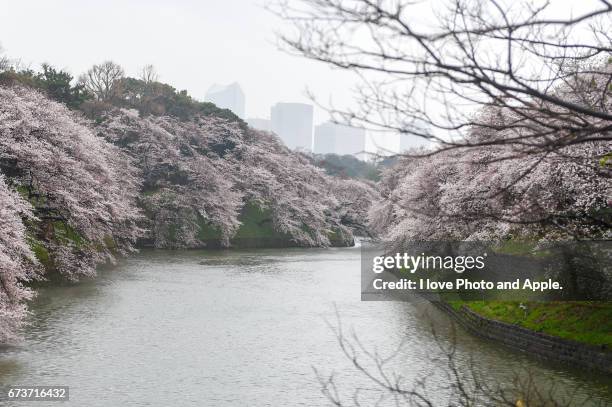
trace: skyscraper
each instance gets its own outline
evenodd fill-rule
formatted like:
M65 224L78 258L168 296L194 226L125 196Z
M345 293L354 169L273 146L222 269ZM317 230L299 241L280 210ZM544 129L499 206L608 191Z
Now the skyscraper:
M348 154L357 156L365 152L366 146L366 133L365 129L338 124L328 121L316 127L315 131L314 150L315 153L327 154L331 153L340 155L344 155Z
M278 103L271 108L271 125L272 131L278 135L289 148L294 149L301 149L312 150L313 111L313 105L297 103Z
M326 122L315 127L314 136L314 146L313 151L318 154L336 154L336 138L334 132L333 126L330 122Z
M244 118L245 114L245 96L239 84L235 82L229 85L225 86L214 84L207 92L205 100L214 103L217 107L229 109L234 113L241 118Z

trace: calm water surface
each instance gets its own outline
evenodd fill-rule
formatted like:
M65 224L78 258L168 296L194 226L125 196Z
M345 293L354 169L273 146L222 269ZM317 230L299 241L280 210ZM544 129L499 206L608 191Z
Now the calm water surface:
M406 345L389 366L411 381L429 372L431 385L435 387L445 383L446 377L432 367L431 357L440 349L431 333L431 318L441 325L436 329L442 345L452 342L447 317L424 303L360 302L360 251L355 248L342 249L296 249L216 252L194 251L185 252L145 251L90 281L43 288L34 304L24 342L18 346L0 349L0 385L70 385L70 402L64 403L21 402L13 405L130 406L310 406L327 405L313 368L327 375L334 372L340 392L350 396L357 387L371 387L360 372L356 371L340 350L330 324L337 327L336 310L346 335L356 334L365 348L386 353L407 337ZM581 388L576 393L612 402L612 392L609 380L565 367L539 362L473 337L457 329L455 341L459 363L467 376L469 360L476 361L476 368L492 382L508 382L512 370L529 369L539 381L552 381L560 388ZM433 399L444 400L440 394L432 394Z

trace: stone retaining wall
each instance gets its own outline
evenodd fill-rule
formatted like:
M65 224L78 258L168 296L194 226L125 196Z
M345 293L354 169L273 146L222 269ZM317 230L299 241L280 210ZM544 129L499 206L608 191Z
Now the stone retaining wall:
M458 311L445 302L433 301L434 305L452 316L466 329L470 332L481 337L497 341L505 345L528 353L540 358L567 363L586 368L612 374L612 349L584 344L569 340L551 336L543 333L533 331L514 325L486 318L474 312L464 305Z

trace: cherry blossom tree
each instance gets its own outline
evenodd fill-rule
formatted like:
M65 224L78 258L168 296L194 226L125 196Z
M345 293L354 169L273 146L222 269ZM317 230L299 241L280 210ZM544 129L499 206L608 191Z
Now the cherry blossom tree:
M135 203L139 185L129 159L116 147L94 134L89 128L87 122L61 104L51 101L36 91L20 87L0 88L0 161L2 170L14 185L33 206L34 213L38 219L35 237L49 253L50 267L71 278L95 274L95 265L104 261L113 261L115 254L131 251L135 240L141 232L137 225L140 215Z
M333 212L339 217L340 224L351 229L355 232L363 236L372 236L367 224L368 212L373 202L380 198L373 183L354 179L350 179L330 178L328 193L335 196L338 204L333 208Z
M206 244L200 237L210 228L217 233L220 244L227 247L240 226L240 213L247 203L270 211L273 228L299 246L326 246L332 244L329 236L337 236L346 244L352 242L352 233L347 221L350 204L345 197L342 207L334 193L340 190L337 182L311 163L307 157L289 150L275 135L245 128L239 123L216 117L194 117L188 120L181 120L167 116L140 116L135 110L116 110L108 113L97 129L101 135L122 148L136 161L143 178L143 191L140 201L149 219L150 238L154 246L167 248L200 247ZM360 205L365 205L375 193L373 187L356 181L351 184L365 194ZM361 210L361 225L366 217L365 211Z
M223 139L228 145L238 141L237 130L234 126L224 121L211 118L182 122L175 118L150 116L141 119L135 110L117 110L109 113L97 130L111 141L122 148L133 157L143 176L143 192L140 201L150 221L151 237L156 247L176 248L201 246L197 236L202 226L206 224L219 231L221 239L226 246L239 225L238 217L242 194L234 188L231 165L224 157Z
M5 178L0 174L0 342L15 340L19 329L27 312L25 301L32 299L33 291L26 287L26 283L38 277L40 270L36 259L27 243L26 237L27 233L22 219L33 219L32 209L28 202L23 199L7 186Z
M274 134L249 130L249 141L240 154L246 164L241 170L240 184L245 190L248 197L262 207L271 209L273 226L277 231L290 235L297 244L307 246L330 246L330 235L338 231L343 237L347 230L339 228L340 222L338 216L332 209L337 203L334 194L327 194L329 178L324 174L323 170L312 165L304 155L290 151ZM345 238L352 240L352 235Z
M512 125L521 120L521 113L506 106L488 106L477 112L475 120L484 125L472 126L465 140L471 147L413 152L414 158L405 157L385 173L381 182L382 200L374 205L370 213L372 228L394 240L461 239L485 240L519 236L541 239L606 238L610 230L610 194L612 190L611 169L608 160L611 149L610 142L596 133L592 139L573 143L563 131L551 136L532 137L530 130ZM552 90L570 103L596 104L598 109L609 111L612 107L612 100L600 94L611 85L612 62L606 61L595 69L577 75ZM505 144L504 139L519 139L523 133L530 134L528 144L518 148L515 142ZM587 123L601 119L575 113L570 120ZM559 118L558 126L570 117L542 116L544 127ZM554 141L554 137L562 138L554 148L545 148Z
M383 199L373 205L370 211L370 224L374 230L394 241L411 240L493 240L515 237L558 240L578 238L603 238L610 230L609 208L611 187L609 166L599 158L610 152L609 143L593 142L569 146L546 153L516 157L510 147L504 145L448 151L418 158L405 157L384 173L380 186ZM490 115L490 120L495 120L498 115Z
M602 0L581 4L581 11L568 7L556 8L552 2L544 0L448 0L436 2L421 2L410 0L279 0L271 2L270 8L293 25L279 40L286 50L355 74L358 85L355 108L329 108L336 120L379 130L397 132L434 141L446 149L497 144L510 145L522 154L538 154L576 144L611 140L612 116L609 106L611 88L610 71L601 61L608 60L612 51L609 26L612 19L612 2ZM489 106L499 107L513 112L513 117L500 127L473 115L474 111ZM508 130L505 136L478 140L469 136L474 128ZM590 74L605 78L603 82L591 81ZM590 87L595 92L583 92Z

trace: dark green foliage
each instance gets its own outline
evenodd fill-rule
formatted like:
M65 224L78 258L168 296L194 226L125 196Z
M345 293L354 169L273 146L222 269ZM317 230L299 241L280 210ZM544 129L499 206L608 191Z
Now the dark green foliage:
M182 120L186 120L198 115L219 117L237 122L246 127L246 125L241 119L228 109L221 109L211 103L198 101L194 99L188 94L186 90L177 91L173 86L159 82L146 82L142 80L128 77L121 80L121 82L118 87L118 99L111 102L122 107L137 109L142 115L168 115L180 118Z
M373 181L378 181L380 178L380 172L376 165L358 159L351 155L345 155L341 156L334 154L328 154L324 155L314 155L314 164L319 167L324 168L327 174L344 178L366 179Z
M45 90L49 97L66 105L71 108L77 108L86 100L91 97L84 89L82 85L78 84L74 86L71 85L73 78L68 72L62 70L58 70L47 64L42 64L43 71L37 74L36 79L39 88Z
M289 240L290 236L281 233L276 231L273 226L273 214L271 209L260 207L252 203L246 203L241 212L240 218L241 225L235 236L236 239L247 238L280 238Z
M261 207L251 202L247 202L242 209L240 216L241 225L236 234L232 237L231 242L232 247L237 248L272 247L299 247L300 245L294 242L290 235L275 230L273 224L273 214L270 208ZM207 248L220 248L221 233L214 227L201 218L199 224L198 239L205 243ZM349 246L354 244L352 237L345 235L341 230L337 229L330 232L329 236L332 247L342 247Z
M167 115L176 117L182 120L188 120L196 116L213 116L223 118L233 122L237 122L246 130L247 126L245 122L228 109L222 109L211 103L198 101L191 97L186 90L177 91L173 86L159 82L146 82L140 79L127 77L120 80L116 89L116 95L111 101L95 101L79 82L72 86L73 76L64 70L59 70L48 64L42 64L42 70L38 72L31 69L20 69L13 67L0 73L0 84L9 85L18 84L38 89L45 93L52 99L65 104L72 109L80 109L89 117L98 121L104 113L115 107L129 108L138 110L142 115Z
M30 87L37 88L35 78L36 74L32 69L21 70L17 71L12 68L2 72L0 72L0 85L9 85L19 84Z
M378 162L378 168L382 170L382 169L389 168L396 164L401 156L394 155L396 156L392 156L381 158Z
M48 64L42 64L42 72L36 72L30 69L17 70L13 69L0 73L0 83L11 85L17 83L43 91L49 98L65 104L69 107L74 109L80 107L83 102L91 97L80 84L72 85L73 77L70 73L55 68Z

